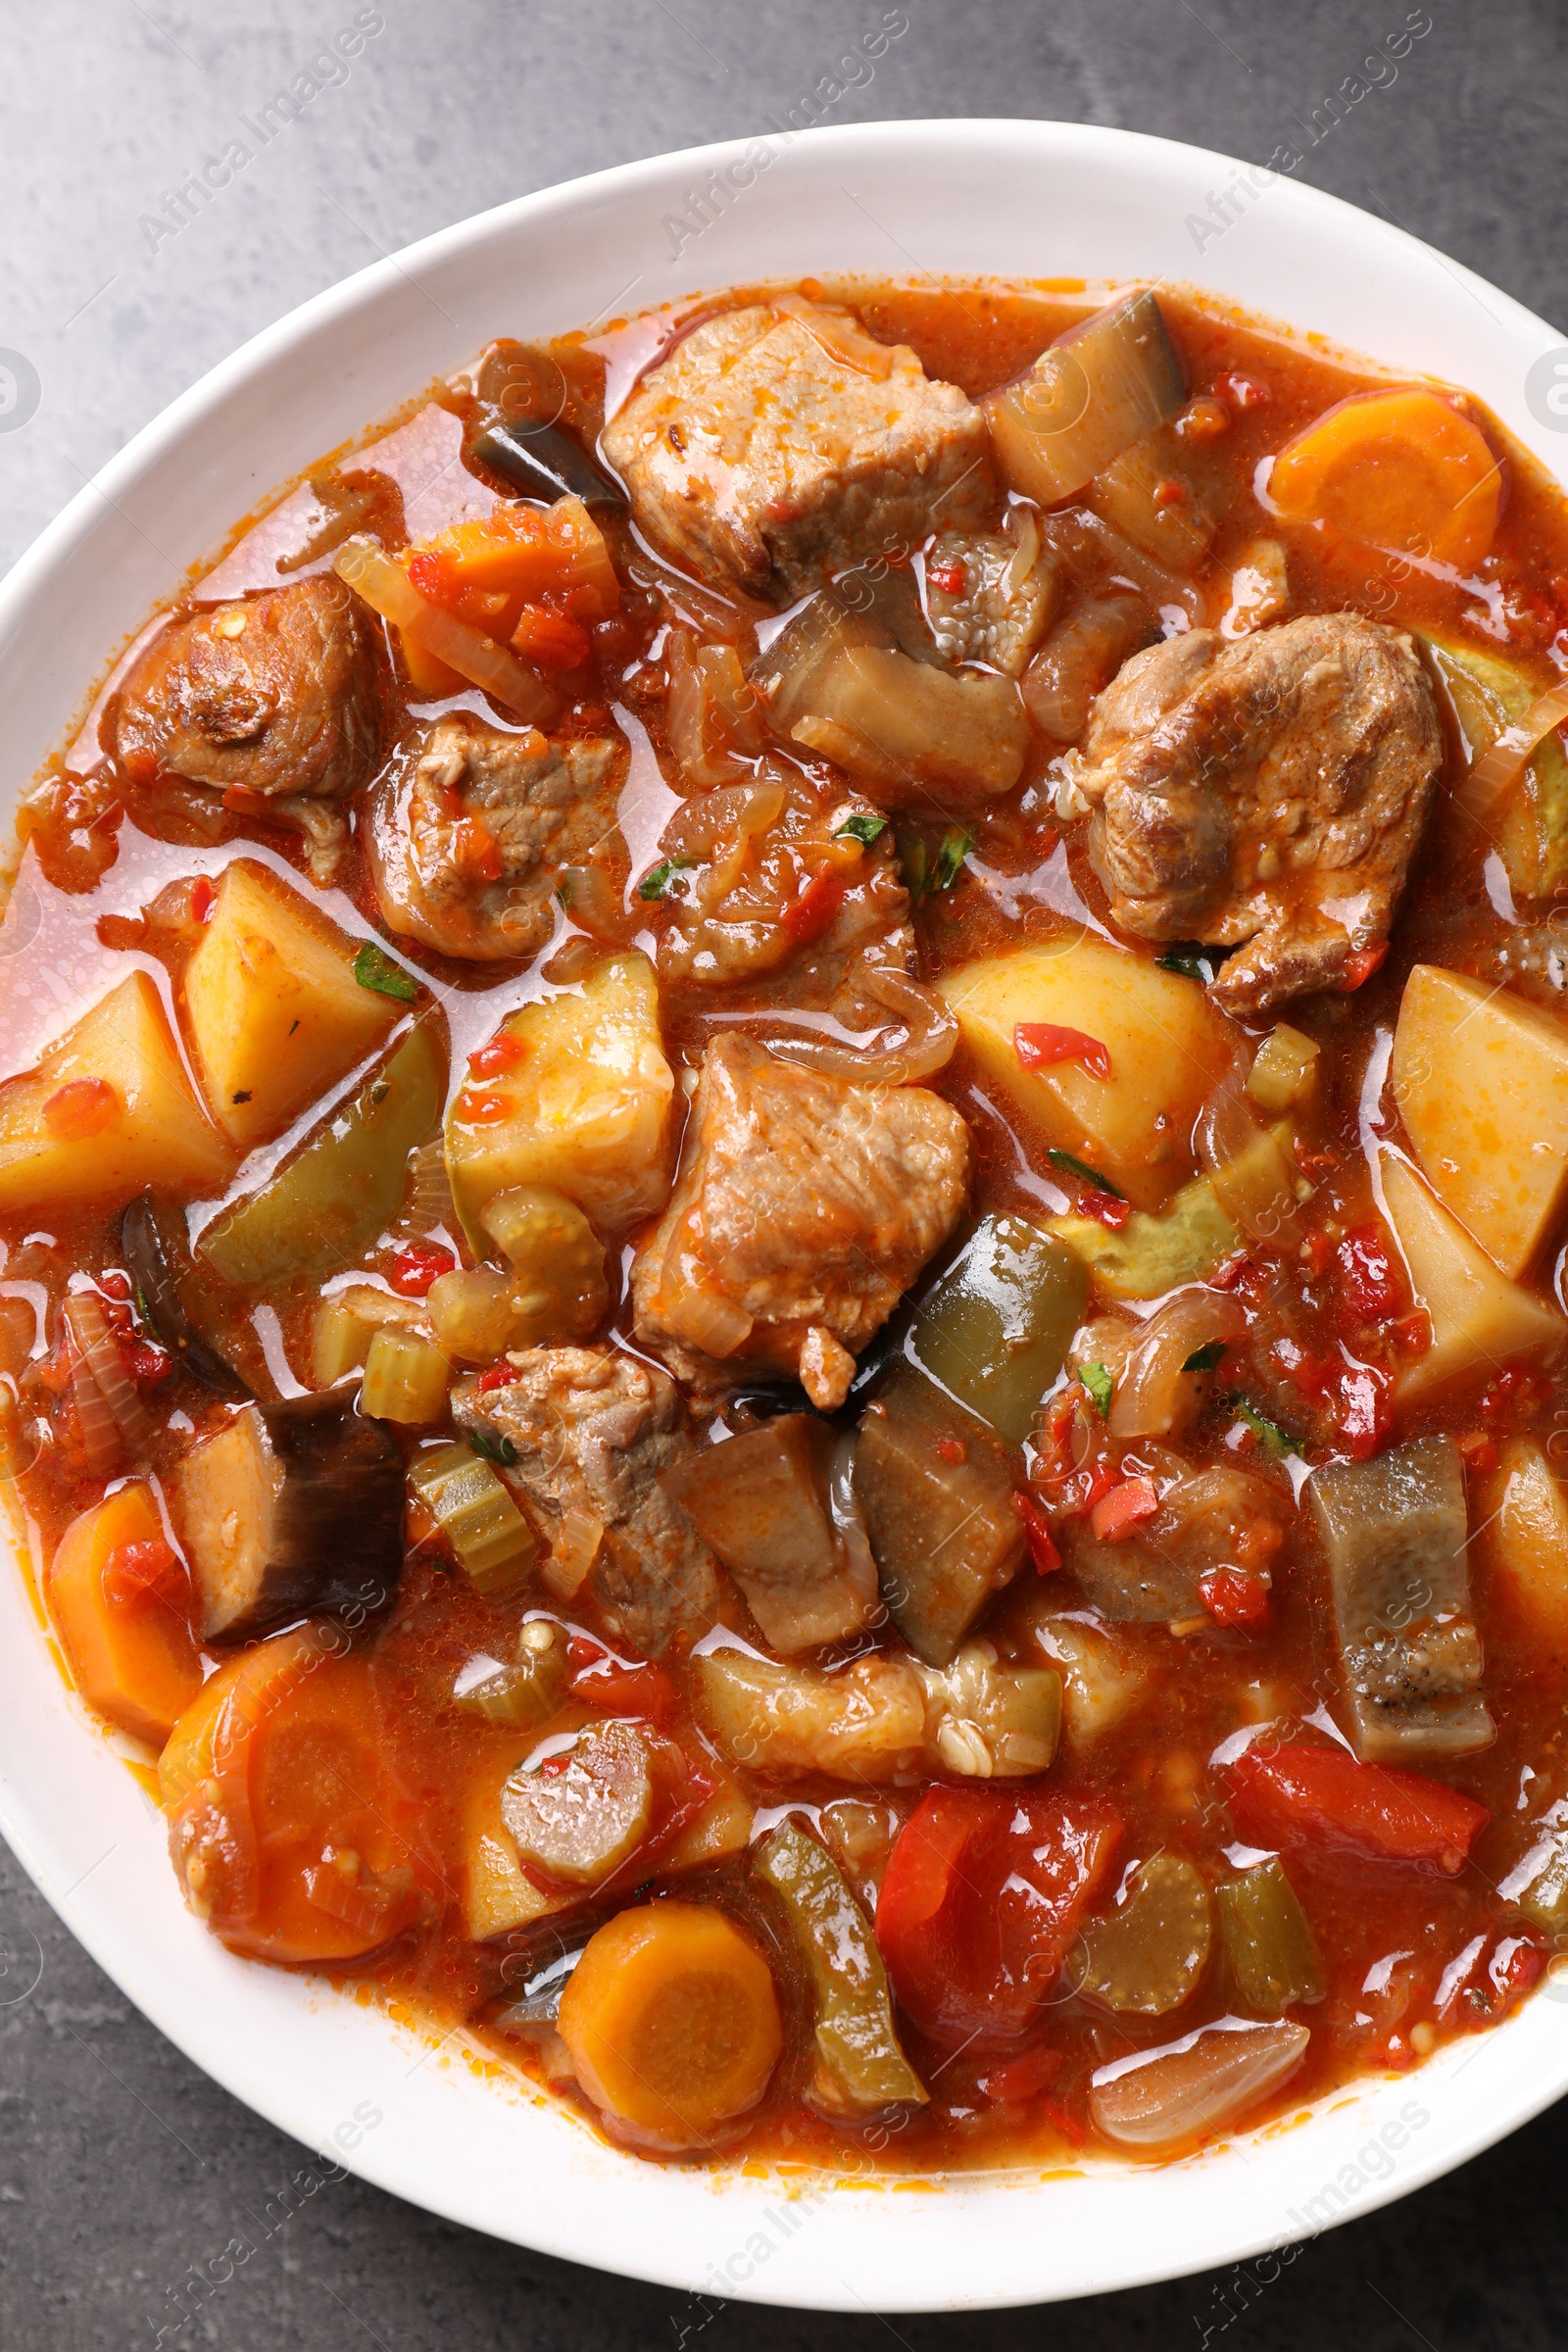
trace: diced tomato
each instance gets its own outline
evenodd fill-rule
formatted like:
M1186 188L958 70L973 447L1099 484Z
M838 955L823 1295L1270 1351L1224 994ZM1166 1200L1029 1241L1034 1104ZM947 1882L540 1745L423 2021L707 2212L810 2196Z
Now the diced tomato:
M390 1286L400 1295L411 1298L424 1297L439 1276L453 1270L457 1261L452 1250L440 1244L416 1243L404 1248L394 1258L389 1273Z
M85 1142L104 1132L119 1115L122 1101L113 1086L99 1077L85 1077L69 1081L44 1102L42 1115L51 1136L62 1143Z
M1221 1566L1200 1576L1198 1590L1205 1608L1219 1625L1232 1629L1252 1631L1266 1623L1269 1615L1269 1588L1255 1571L1242 1566Z
M524 604L511 638L512 647L526 661L551 669L570 669L582 666L589 659L592 644L587 632L578 621L544 605Z
M217 893L212 881L207 876L198 876L192 885L190 896L190 909L192 917L198 924L206 924L211 917L216 904Z
M132 1334L119 1336L118 1345L122 1359L130 1378L137 1382L159 1382L171 1376L173 1368L173 1360L170 1352L157 1344Z
M1105 1880L1123 1827L1119 1817L1103 1800L1061 1796L1036 1787L1009 1789L935 1787L921 1798L892 1848L876 1910L876 1938L899 1999L920 2030L943 2044L1004 2048L1026 2031L1049 1993L1083 1914Z
M1118 1230L1126 1224L1133 1212L1131 1202L1097 1190L1089 1190L1080 1195L1077 1204L1078 1211L1112 1230Z
M166 1540L155 1538L121 1544L109 1552L102 1573L104 1596L113 1606L131 1606L149 1598L172 1599L183 1592L188 1580L184 1564Z
M488 828L479 818L470 815L462 818L454 828L454 844L457 862L467 876L483 884L501 880L504 871L498 848Z
M1355 951L1346 959L1345 974L1347 988L1353 991L1360 988L1380 968L1388 954L1388 942Z
M947 1436L937 1439L934 1449L939 1459L954 1465L963 1464L967 1459L967 1446L963 1441Z
M1039 2101L1040 2113L1074 2146L1083 2146L1088 2136L1082 2123L1059 2099L1048 2096Z
M508 1033L502 1033L479 1048L468 1056L467 1068L475 1076L485 1078L494 1077L520 1064L525 1057L527 1049L524 1042Z
M1064 1062L1078 1062L1099 1080L1109 1080L1113 1072L1108 1049L1102 1041L1069 1027L1044 1022L1018 1022L1014 1028L1014 1053L1021 1067L1027 1070L1051 1066Z
M964 595L966 584L966 568L960 561L951 560L926 565L927 581L942 594L957 597Z
M797 946L811 944L829 929L843 903L846 891L845 883L832 873L824 871L815 876L801 895L782 914L782 926Z
M1385 1322L1395 1315L1402 1303L1402 1291L1382 1227L1369 1222L1345 1234L1335 1251L1336 1271L1335 1282L1344 1321L1357 1325Z
M1479 1473L1495 1468L1498 1456L1495 1442L1483 1431L1473 1431L1461 1435L1457 1440L1458 1446L1467 1467Z
M1059 2073L1064 2062L1064 2053L1058 2047L1040 2045L1015 2058L1005 2062L979 2079L978 2087L990 2100L1004 2104L1018 2104L1028 2101L1050 2086Z
M1152 502L1156 509L1162 510L1187 503L1190 495L1187 484L1173 476L1163 478L1155 484L1152 494Z
M1228 1292L1235 1289L1250 1270L1251 1262L1246 1251L1240 1251L1222 1264L1210 1278L1209 1287Z
M438 554L429 550L410 551L403 560L410 581L420 594L432 602L445 605L454 592L454 584Z
M1341 1383L1339 1433L1353 1460L1365 1460L1382 1450L1393 1426L1395 1404L1389 1380L1374 1368L1362 1366L1349 1369Z
M677 1698L673 1681L662 1666L646 1661L627 1662L603 1652L598 1658L579 1666L568 1685L572 1695L591 1707L618 1714L641 1716L659 1722L671 1711Z
M1321 1274L1334 1252L1334 1246L1328 1235L1320 1229L1313 1229L1306 1236L1300 1246L1299 1256L1309 1275L1316 1277Z
M1060 1569L1061 1557L1049 1522L1022 1491L1014 1491L1013 1502L1024 1523L1029 1552L1037 1573L1044 1575Z
M1404 1770L1362 1763L1340 1748L1299 1744L1251 1747L1229 1768L1230 1810L1242 1835L1260 1846L1298 1844L1354 1853L1368 1858L1422 1864L1454 1876L1467 1858L1472 1842L1491 1818L1488 1808L1447 1786Z
M454 1108L455 1116L464 1123L480 1125L498 1123L513 1115L514 1105L511 1097L503 1094L466 1091L457 1099Z
M1106 1544L1122 1541L1139 1525L1154 1516L1159 1508L1159 1496L1152 1479L1141 1476L1123 1480L1094 1504L1091 1514L1091 1529L1096 1540Z
M519 1376L517 1369L509 1362L504 1361L492 1366L481 1375L476 1384L477 1393L486 1394L515 1383Z

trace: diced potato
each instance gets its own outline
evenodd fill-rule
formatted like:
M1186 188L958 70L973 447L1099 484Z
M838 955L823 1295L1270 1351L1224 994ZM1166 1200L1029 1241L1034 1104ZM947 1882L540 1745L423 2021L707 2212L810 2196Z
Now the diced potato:
M1487 1572L1486 1594L1556 1660L1568 1660L1568 1500L1545 1453L1534 1440L1515 1436L1502 1444L1496 1467L1479 1480L1474 1511Z
M523 1006L505 1022L499 1035L522 1050L516 1061L492 1077L471 1080L454 1101L447 1118L447 1154L455 1200L481 1254L478 1215L497 1193L518 1186L553 1186L603 1227L620 1230L662 1207L671 1186L673 1148L670 1114L675 1083L661 1042L658 985L652 964L640 953L613 956L576 985Z
M1434 1190L1511 1279L1525 1272L1559 1217L1568 1181L1568 1025L1511 993L1439 966L1416 964L1404 987L1390 1067L1393 1090L1413 1148Z
M691 1869L711 1863L745 1850L751 1839L754 1808L737 1785L726 1781L677 1835L661 1858L661 1869L667 1871Z
M226 867L214 909L186 970L183 1001L196 1063L213 1114L243 1151L280 1134L300 1112L380 1045L404 1007L396 1001L361 985L354 975L353 944L301 898L258 864L243 859Z
M1320 1049L1317 1043L1283 1021L1277 1025L1259 1049L1247 1079L1247 1093L1267 1113L1275 1117L1299 1105L1311 1093L1315 1083Z
M940 991L958 1018L965 1039L989 1077L1042 1131L1048 1142L1102 1173L1141 1209L1157 1209L1194 1171L1190 1138L1200 1110L1232 1056L1236 1035L1190 979L1160 970L1152 958L1089 935L1031 947L956 969L940 983ZM1013 1038L1017 1024L1040 1022L1074 1028L1103 1043L1110 1056L1111 1076L1102 1080L1072 1060L1026 1071L1019 1062Z
M531 1923L566 1907L569 1899L547 1896L525 1877L518 1862L515 1844L501 1818L501 1790L521 1759L515 1746L475 1772L469 1784L463 1814L461 1871L464 1917L467 1935L474 1940L484 1940Z
M1382 1165L1385 1198L1396 1237L1406 1261L1417 1301L1425 1308L1432 1326L1432 1347L1399 1374L1396 1392L1402 1404L1423 1399L1467 1377L1490 1375L1517 1357L1557 1350L1568 1338L1568 1321L1541 1296L1508 1281L1407 1165L1392 1153L1385 1153Z
M1209 1179L1202 1176L1184 1186L1158 1216L1135 1210L1122 1226L1113 1228L1087 1217L1068 1215L1052 1220L1050 1229L1081 1257L1088 1267L1096 1293L1102 1298L1136 1299L1159 1298L1180 1285L1207 1281L1240 1245L1241 1235L1218 1201Z
M1116 1638L1106 1631L1069 1616L1043 1617L1035 1626L1035 1639L1041 1650L1056 1667L1062 1682L1063 1738L1070 1749L1081 1749L1095 1742L1124 1718L1136 1704L1148 1679L1143 1667L1125 1654Z
M234 1153L195 1100L153 979L139 970L129 975L51 1048L35 1069L0 1085L0 1210L22 1209L78 1200L122 1203L153 1183L162 1195L216 1193L226 1183Z
M131 1544L165 1544L163 1528L148 1485L139 1481L127 1484L69 1525L53 1556L46 1584L49 1607L77 1687L88 1703L112 1723L160 1746L201 1690L202 1676L190 1620L189 1595L182 1569L167 1587L161 1580L138 1588L134 1579L121 1594L106 1576L116 1552Z

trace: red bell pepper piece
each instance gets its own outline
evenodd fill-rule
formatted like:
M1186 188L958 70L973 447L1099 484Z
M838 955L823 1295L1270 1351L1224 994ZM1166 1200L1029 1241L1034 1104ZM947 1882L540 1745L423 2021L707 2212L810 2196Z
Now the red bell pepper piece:
M1256 1746L1244 1753L1228 1771L1231 1813L1242 1836L1260 1846L1298 1845L1352 1852L1368 1858L1421 1864L1454 1876L1467 1858L1471 1844L1492 1817L1488 1809L1456 1789L1409 1771L1363 1763L1338 1747L1301 1744Z
M1222 1566L1200 1576L1198 1590L1204 1606L1218 1624L1232 1629L1251 1630L1266 1623L1269 1613L1269 1589L1260 1576L1246 1567Z
M1099 1080L1109 1080L1113 1072L1109 1051L1102 1041L1072 1028L1045 1022L1018 1022L1014 1029L1014 1051L1020 1066L1027 1070L1051 1066L1064 1062L1078 1062Z
M1037 1573L1043 1575L1060 1569L1061 1556L1049 1522L1029 1497L1020 1491L1015 1491L1013 1497L1015 1507L1024 1523L1029 1552Z
M1150 1477L1140 1476L1124 1480L1094 1504L1091 1514L1091 1530L1097 1541L1111 1543L1125 1540L1136 1526L1154 1516L1160 1507L1158 1493Z
M404 1298L423 1298L439 1276L454 1269L457 1257L451 1249L439 1244L415 1242L399 1251L392 1262L388 1277L392 1288Z
M832 872L824 871L815 876L801 895L782 914L782 926L797 946L809 944L822 936L831 925L843 903L846 885Z

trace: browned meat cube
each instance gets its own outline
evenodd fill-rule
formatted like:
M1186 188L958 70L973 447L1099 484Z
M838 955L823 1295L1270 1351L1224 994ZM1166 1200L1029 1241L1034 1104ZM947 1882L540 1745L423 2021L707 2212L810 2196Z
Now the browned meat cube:
M491 960L532 956L551 936L564 868L590 868L618 903L629 865L615 811L626 765L625 747L618 737L550 740L535 728L511 733L460 712L438 718L378 790L369 837L371 870L380 910L391 930L458 958Z
M784 1657L839 1641L865 1625L877 1603L877 1578L864 1542L836 1527L828 1496L829 1429L804 1414L778 1416L722 1444L692 1451L663 1476L665 1491L688 1514L739 1584L767 1643Z
M712 1626L718 1609L719 1578L711 1553L691 1523L665 1495L659 1479L692 1448L677 1389L659 1369L612 1351L558 1347L519 1351L511 1357L518 1377L507 1387L481 1392L469 1381L454 1392L454 1413L461 1427L503 1441L501 1474L526 1501L553 1549L544 1573L561 1598L571 1596L564 1588L581 1568L607 1628L644 1654L661 1655L679 1634L695 1638Z
M878 1329L921 1266L952 1231L965 1203L968 1134L962 1118L937 1095L916 1087L861 1086L800 1068L732 1034L711 1045L705 1057L674 1194L632 1272L637 1330L682 1377L710 1390L734 1386L761 1370L798 1378L820 1410L841 1404L854 1375L854 1354Z
M1134 657L1097 701L1072 785L1091 808L1090 856L1121 927L1151 940L1192 939L1240 948L1212 984L1211 995L1229 1012L1250 1015L1309 990L1357 986L1385 942L1434 793L1444 743L1433 690L1406 637L1354 613L1302 616L1227 643L1214 631L1190 631Z
M863 1516L890 1614L912 1649L933 1667L947 1667L990 1599L1015 1573L1026 1543L1025 1526L1012 1499L1015 1479L1005 1450L922 1383L901 1378L868 1409L860 1422L853 1482L855 1496ZM961 1445L962 1459L945 1458L937 1449L945 1441L951 1452Z
M996 500L985 420L956 386L927 379L912 349L876 343L848 313L792 299L787 306L759 304L722 313L695 327L640 385L605 431L602 447L626 481L638 522L704 577L777 601L791 601L870 554L918 546L932 530L979 522Z
M379 743L376 658L360 607L335 576L312 577L292 585L196 611L173 622L142 654L118 692L112 717L114 757L133 783L152 783L161 774L173 774L220 792L237 787L264 797L335 797L356 788L369 772Z

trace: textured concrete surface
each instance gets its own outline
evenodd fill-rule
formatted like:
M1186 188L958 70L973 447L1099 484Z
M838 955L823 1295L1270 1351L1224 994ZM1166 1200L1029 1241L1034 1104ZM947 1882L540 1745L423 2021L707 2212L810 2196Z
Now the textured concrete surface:
M168 0L7 0L0 107L0 564L10 561L101 461L210 365L299 301L375 255L499 200L609 163L751 129L796 103L883 14L879 0L799 0L765 12L745 0L379 0L380 26L338 79L264 144L238 127L362 14L358 0L250 0L242 10ZM324 2184L284 2221L276 2194L306 2159L198 2074L96 1972L0 1848L0 2343L12 2352L208 2343L235 2352L372 2343L389 2352L644 2345L871 2347L893 2338L911 2352L1038 2342L1038 2318L821 2320L676 2298L468 2237L350 2180ZM1433 24L1391 78L1363 62L1406 23L1405 0L1301 1L1290 10L1234 0L904 0L909 27L829 120L954 115L1054 116L1161 132L1264 162L1353 74L1378 83L1305 157L1303 176L1405 224L1568 328L1561 183L1568 19L1558 0L1428 1ZM1537 2352L1568 2334L1557 2189L1568 2162L1568 2119L1559 2111L1441 2185L1319 2239L1276 2275L1204 2278L1114 2298L1063 2318L1105 2351L1177 2344L1445 2352ZM170 191L235 136L256 150L224 189L174 230L157 220ZM258 2248L181 2328L180 2278L240 2232Z

